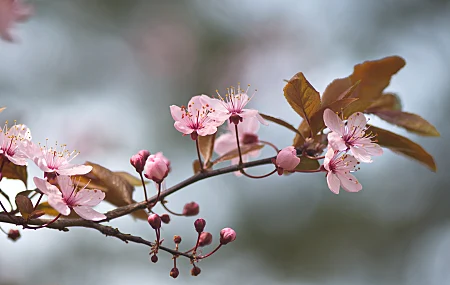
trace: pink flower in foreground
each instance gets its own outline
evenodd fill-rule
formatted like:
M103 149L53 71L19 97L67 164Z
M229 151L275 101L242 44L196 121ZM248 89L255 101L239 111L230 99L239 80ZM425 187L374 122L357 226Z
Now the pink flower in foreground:
M57 177L58 184L60 189L44 180L36 177L33 179L35 184L38 189L48 196L48 203L58 212L65 216L69 215L72 209L83 219L95 221L106 219L106 216L92 209L92 207L98 205L105 197L105 193L99 190L86 190L85 187L78 191L76 189L77 187L73 183L70 177L61 175Z
M37 145L33 145L29 150L28 157L33 160L38 167L43 171L47 173L56 173L59 175L81 175L89 173L92 169L92 166L82 165L74 165L69 163L80 153L73 151L71 152L65 149L65 145L62 145L62 151L56 151L55 149L46 147L41 147Z
M233 229L229 228L225 228L220 231L220 243L221 245L225 245L231 242L233 242L236 238L236 233Z
M329 189L335 194L339 194L340 187L349 192L357 192L361 190L362 186L359 182L350 172L355 170L354 169L358 163L356 159L352 156L347 154L341 154L341 152L333 150L332 148L329 148L325 156L324 163L324 167L327 172L326 178Z
M8 160L17 165L27 165L27 158L28 160L27 151L31 144L31 134L29 128L22 124L18 125L15 125L8 129L7 125L6 123L4 128L0 130L0 154L7 158Z
M213 99L213 107L215 111L209 114L209 118L210 117L217 121L224 122L229 119L231 123L237 124L245 119L254 117L258 119L262 124L267 125L265 121L259 114L257 110L251 109L244 109L244 108L252 98L247 95L248 87L245 91L241 89L239 83L237 89L233 87L227 88L227 93L224 99L219 93L217 89L216 92L219 98L220 99Z
M21 0L0 0L0 37L6 41L13 42L14 40L10 33L10 29L11 29L15 22L22 22L28 19L32 12L31 6L23 4Z
M288 146L280 151L277 156L275 162L277 169L279 175L282 175L284 170L289 171L293 171L297 166L300 162L300 158L297 156L297 152L295 148L292 146Z
M205 95L193 96L188 104L188 107L183 106L179 107L174 105L170 106L171 115L175 121L174 126L177 130L186 135L190 134L192 139L196 140L197 135L204 136L212 134L217 131L217 127L223 123L214 120L207 115L214 111L211 104L211 98Z
M367 121L363 113L359 112L355 113L349 117L345 124L331 109L326 109L323 116L325 125L332 131L328 135L328 142L334 150L343 151L350 150L356 159L362 162L368 163L372 162L371 156L378 156L383 154L382 148L371 140L374 136L370 134L365 134L367 127Z
M152 180L157 183L161 183L168 174L170 169L170 162L167 158L163 156L162 152L158 152L158 153L149 156L146 161L145 163L144 170L144 176Z
M260 127L258 120L254 117L250 117L241 123L237 125L240 145L246 145L255 144L259 141L257 133ZM237 149L237 145L235 129L235 124L228 122L228 129L230 131L218 137L215 141L214 147L214 151L220 156L221 156L233 150ZM243 155L242 154L242 158L243 162L247 162L250 157L256 157L260 155L260 150L255 150ZM237 157L231 160L231 164L236 164L239 162L239 158ZM242 174L238 171L234 173L237 175L241 175Z

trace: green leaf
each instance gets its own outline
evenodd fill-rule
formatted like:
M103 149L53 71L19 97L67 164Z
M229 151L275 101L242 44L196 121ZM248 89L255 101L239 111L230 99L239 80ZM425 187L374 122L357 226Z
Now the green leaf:
M12 179L16 179L22 181L25 185L26 188L27 186L27 176L28 178L27 170L27 166L23 166L12 164L14 163L9 162L9 160L3 156L0 156L0 165L3 165L2 172L2 176L5 178Z
M263 118L269 121L273 122L286 128L300 135L302 135L294 126L281 119L273 117L272 116L260 113L259 113Z
M378 144L383 147L388 148L394 152L402 154L420 162L425 165L433 171L436 172L437 168L433 157L420 146L407 138L383 129L374 126L370 126L369 130L373 133L377 135Z
M321 106L320 95L305 78L302 72L298 72L292 79L291 78L284 88L284 95L288 102L295 111L310 125L310 121L313 114L319 110Z

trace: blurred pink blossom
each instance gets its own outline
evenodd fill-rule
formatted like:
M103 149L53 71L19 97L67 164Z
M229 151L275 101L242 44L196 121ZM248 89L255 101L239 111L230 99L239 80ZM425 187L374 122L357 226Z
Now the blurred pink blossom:
M0 0L0 37L6 41L13 42L14 40L13 36L11 35L10 30L16 22L22 22L28 19L31 14L33 10L30 5L23 4L21 0Z
M8 129L6 123L4 128L0 130L0 154L16 165L27 165L27 161L28 157L27 154L28 150L31 146L31 133L29 129L26 125L21 124L15 125Z

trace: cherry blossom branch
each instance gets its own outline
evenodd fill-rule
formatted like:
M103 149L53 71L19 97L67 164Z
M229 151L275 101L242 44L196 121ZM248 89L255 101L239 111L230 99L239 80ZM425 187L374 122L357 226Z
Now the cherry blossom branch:
M126 243L130 242L147 245L147 246L152 247L156 244L146 240L140 237L120 232L117 228L114 228L110 226L106 226L92 221L80 219L60 219L50 224L51 219L38 219L26 220L21 217L15 216L16 220L15 225L22 225L26 223L33 225L41 226L49 224L45 227L66 232L68 232L70 227L81 227L94 229L108 236L112 236L118 238ZM173 255L182 256L186 257L192 260L194 259L194 256L165 247L159 245L159 249L167 252ZM11 223L11 221L7 215L3 213L0 213L0 222Z
M233 165L226 167L214 170L202 172L198 173L175 185L171 187L166 190L161 192L160 199L163 199L185 187L201 180L212 177L241 170L241 169L259 166L268 164L272 164L273 156L268 158L262 159L244 163L241 165ZM100 221L102 222L111 220L131 213L138 210L145 209L146 207L146 202L144 201L117 208L106 213L107 219ZM149 202L154 202L158 196L156 195L149 199Z

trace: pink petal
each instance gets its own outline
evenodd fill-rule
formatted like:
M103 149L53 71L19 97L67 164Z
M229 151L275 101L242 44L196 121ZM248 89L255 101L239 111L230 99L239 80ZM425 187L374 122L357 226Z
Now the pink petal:
M76 195L75 200L75 204L79 206L88 206L92 207L97 205L102 201L103 201L105 197L105 193L101 191L96 189L92 190L82 189Z
M359 161L365 163L372 163L371 155L368 152L366 148L360 147L350 147L350 149L354 157Z
M171 105L170 107L170 111L173 119L176 121L181 121L182 119L182 115L186 113L185 112L181 110L181 108L175 105Z
M224 111L217 109L216 108L215 112L211 113L208 114L208 117L215 121L222 122L218 125L220 125L230 118L230 117L232 114L225 110L226 111Z
M37 177L34 177L33 180L36 186L40 191L49 196L52 195L61 196L61 193L57 187L51 184L44 180Z
M260 127L260 123L259 123L257 118L255 117L249 117L251 118L247 118L240 123L238 125L238 131L240 135L242 135L246 133L251 134L256 134L258 131ZM234 123L232 127L232 128L234 132Z
M106 219L106 216L105 215L94 210L91 207L87 206L77 206L73 207L73 209L78 215L84 219L88 220L97 221L101 220Z
M362 185L359 182L353 175L348 173L347 174L339 173L339 172L336 174L338 178L343 189L349 192L357 192L361 190L362 189Z
M324 164L324 168L328 171L330 171L330 169L329 165L334 156L335 153L333 149L329 146L328 145L328 150L325 155Z
M1 0L0 3L0 37L1 37L5 40L12 42L14 40L13 39L9 31L15 19L14 20L13 1L11 0Z
M183 121L175 121L174 125L175 129L176 129L180 132L184 134L191 134L194 130L186 125Z
M359 112L353 114L348 118L347 125L348 129L351 131L355 128L362 130L366 127L367 121L363 113Z
M68 168L65 168L56 170L57 173L61 175L70 175L68 176L77 175L83 175L88 173L92 170L92 166L84 165L68 165L67 164Z
M324 112L323 117L325 125L332 131L337 133L341 136L343 135L344 131L344 125L343 121L339 118L337 114L330 109L326 109Z
M70 214L71 210L61 196L53 195L49 195L48 198L48 202L50 206L51 206L57 211L63 215L67 216L68 215Z
M70 197L74 194L74 186L72 181L70 177L69 176L61 175L57 177L58 182L58 186L59 185L64 198L68 199Z
M245 118L256 117L258 113L258 111L253 109L243 109L238 115L242 117L243 118Z
M217 131L217 127L214 125L206 125L201 129L197 130L198 135L203 136L205 136L216 133Z
M237 146L235 135L236 134L229 133L225 133L217 138L215 141L214 147L214 151L220 156L236 148ZM238 124L238 128L239 126L241 124Z
M339 194L340 184L340 182L338 178L334 173L330 172L328 172L326 176L327 180L327 182L328 186L332 193Z
M340 151L345 151L347 148L345 142L338 133L334 132L330 132L327 136L329 145L330 145L333 150Z

